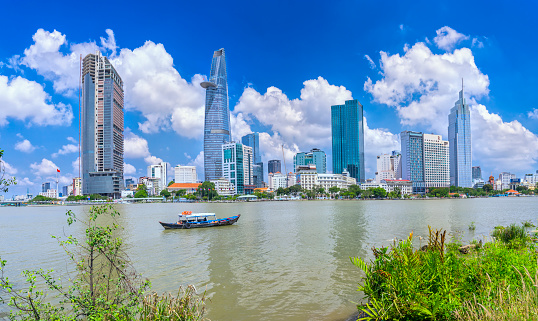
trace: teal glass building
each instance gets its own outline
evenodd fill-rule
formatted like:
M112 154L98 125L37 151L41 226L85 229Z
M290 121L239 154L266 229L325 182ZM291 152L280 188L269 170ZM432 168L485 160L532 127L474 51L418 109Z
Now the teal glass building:
M418 193L423 194L426 190L425 178L424 171L425 173L424 162L424 140L422 132L405 131L400 134L401 144L401 156L402 154L400 165L402 169L402 179L413 181L412 182L413 193Z
M206 91L204 134L204 172L206 181L219 179L223 177L222 160L222 145L231 141L230 124L230 115L228 98L227 79L225 53L224 49L220 49L214 52L209 80L200 84Z
M319 149L315 148L308 152L301 152L294 155L294 172L296 173L299 167L300 166L304 166L314 164L316 168L317 173L322 174L326 174L326 156L325 152Z
M356 179L358 183L365 181L364 148L363 106L356 100L347 100L344 105L335 105L331 107L332 148L333 168L333 173L340 174L345 170L349 171L350 176Z

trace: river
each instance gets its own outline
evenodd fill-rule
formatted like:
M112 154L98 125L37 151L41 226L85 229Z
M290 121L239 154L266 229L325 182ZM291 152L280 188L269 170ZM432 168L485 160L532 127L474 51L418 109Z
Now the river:
M199 291L206 290L210 300L206 316L212 320L344 320L356 311L355 303L362 299L356 288L361 276L358 269L351 264L349 257L356 256L371 259L371 247L391 244L394 238L406 238L412 230L416 237L427 237L429 226L446 229L451 235L461 235L465 241L475 238L487 238L494 226L521 222L527 220L537 224L538 197L428 200L364 201L312 201L176 204L120 204L115 207L121 214L118 221L123 228L122 237L128 246L128 252L138 272L152 281L152 289L158 292L176 292L180 285L194 284ZM80 235L84 232L81 225L67 226L65 212L71 210L81 215L90 208L86 206L43 206L39 207L0 207L0 256L7 261L6 272L11 279L21 282L20 270L36 268L65 270L67 262L65 254L50 235ZM172 222L177 220L177 213L186 210L197 212L215 212L219 218L241 214L241 218L235 225L203 229L177 230L164 230L157 221ZM467 228L474 220L477 230L471 231Z

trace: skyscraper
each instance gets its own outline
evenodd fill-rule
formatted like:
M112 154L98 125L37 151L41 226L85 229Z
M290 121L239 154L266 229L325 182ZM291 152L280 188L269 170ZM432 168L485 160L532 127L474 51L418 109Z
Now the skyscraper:
M253 165L252 161L253 157L253 152L251 147L239 143L231 142L232 143L223 144L221 150L223 169L223 177L229 181L234 187L234 194L243 194L245 185L252 185L252 169Z
M82 84L81 135L82 170L82 194L97 194L117 198L121 197L121 190L123 186L124 120L124 95L122 79L107 58L96 52L96 54L89 54L83 59Z
M479 166L473 166L472 169L472 176L473 182L476 179L482 179L481 167Z
M155 193L158 194L165 188L166 188L168 184L167 179L167 163L163 162L158 163L160 164L153 165L149 165L147 168L147 177L154 180L156 186L154 186L155 190Z
M423 135L421 132L405 131L400 134L401 142L401 150L402 156L401 160L402 174L403 179L412 181L412 185L413 193L424 193L425 191L424 173L423 144Z
M347 100L344 105L335 105L331 107L332 146L333 164L333 173L340 174L345 170L349 171L350 176L356 179L357 183L365 181L364 151L363 107L358 100Z
M268 174L271 173L273 173L282 172L281 165L281 161L279 160L269 160L268 163Z
M465 187L472 187L472 166L471 143L471 136L470 113L469 106L465 102L463 88L463 79L462 82L462 89L459 93L459 100L455 102L455 106L452 108L448 118L449 122L448 135L450 146L450 184L454 186Z
M308 152L301 152L294 155L294 171L295 173L300 166L304 166L312 164L316 165L316 169L317 173L324 174L326 173L326 156L325 152L319 149L315 148Z
M230 124L230 112L228 106L228 99L227 78L225 54L224 48L214 52L209 81L202 82L201 86L206 89L205 115L204 136L204 169L206 181L219 179L223 176L222 159L222 145L231 141Z
M255 185L257 187L263 187L264 174L263 173L263 163L261 159L261 154L259 148L259 133L254 133L248 134L242 137L242 144L251 147L253 150L253 157L254 161L253 168L253 180L252 185Z

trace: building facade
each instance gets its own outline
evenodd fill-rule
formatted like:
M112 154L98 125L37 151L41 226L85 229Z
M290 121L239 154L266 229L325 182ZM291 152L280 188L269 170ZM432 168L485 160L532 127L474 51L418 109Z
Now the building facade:
M256 185L256 188L260 188L264 186L264 180L263 163L261 159L261 155L259 147L259 133L254 133L248 134L242 137L242 144L253 148L253 163L254 161L253 170L253 180L252 185Z
M297 184L301 186L301 188L308 190L312 190L313 188L318 186L318 174L315 165L309 165L307 166L299 166L296 173L296 180Z
M424 168L423 135L421 132L405 131L400 134L401 142L401 157L402 177L403 179L412 181L413 193L425 193Z
M501 172L499 176L500 186L500 190L509 189L511 180L516 178L516 175L508 172Z
M204 163L205 181L215 180L221 178L223 174L222 161L222 145L231 141L230 122L230 115L228 97L226 64L224 48L214 52L209 80L200 84L206 91L204 134Z
M77 196L82 195L82 181L80 177L75 177L77 178L73 178L73 184L72 182L73 190L73 194L71 195Z
M393 151L392 154L384 154L377 156L377 165L376 180L379 184L383 180L390 179L392 180L397 179L401 179L401 165L400 167L401 154L397 151Z
M50 188L51 190L51 186L50 182L44 182L46 183L42 183L42 191L41 191L42 193L47 192Z
M401 193L403 195L408 195L412 193L413 192L412 183L411 181L407 180L395 179L397 180L384 180L385 183L387 187L386 191L389 193L398 189Z
M282 172L281 165L281 161L279 160L269 160L268 163L268 174L271 173L275 173Z
M424 176L425 186L427 189L431 187L450 187L450 177L449 154L449 141L443 141L441 135L423 134L424 142Z
M324 188L327 193L331 187L337 187L341 189L346 189L350 186L356 184L356 178L350 177L348 172L344 170L343 174L319 174L318 172L317 179L317 184L323 188Z
M244 185L252 185L252 175L253 169L252 156L252 148L239 143L231 142L232 143L223 144L221 153L223 168L223 177L231 183L234 188L235 194L244 194Z
M174 182L177 183L197 183L197 176L196 167L194 166L187 166L177 165L174 169Z
M450 161L450 186L469 187L473 187L472 166L470 110L468 104L465 103L462 80L462 89L459 93L459 98L455 105L451 110L448 119L449 123L448 134Z
M355 178L359 182L364 182L365 177L364 154L364 138L363 115L363 107L358 100L347 100L344 105L335 105L331 107L332 150L333 173L340 174L345 170L349 172L351 177Z
M482 175L481 168L480 166L473 166L472 169L472 179L473 181L478 179L482 179Z
M279 172L276 173L270 173L268 176L268 184L269 182L268 190L271 191L275 191L279 188L287 188L287 176Z
M294 163L294 171L296 171L299 166L315 165L318 173L322 174L326 173L326 156L325 152L319 149L315 148L308 152L301 152L296 154L293 159Z
M147 177L156 181L156 185L154 183L155 193L157 196L162 190L166 188L168 184L167 179L167 163L163 162L158 163L160 164L154 165L149 165L147 168Z
M123 81L108 59L98 52L94 54L89 54L83 59L82 82L81 132L82 176L82 194L98 194L115 198L120 198L123 185L124 123L124 98Z

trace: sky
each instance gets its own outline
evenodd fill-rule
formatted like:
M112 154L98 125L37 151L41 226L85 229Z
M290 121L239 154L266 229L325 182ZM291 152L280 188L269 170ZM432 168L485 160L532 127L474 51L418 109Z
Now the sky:
M162 160L172 165L197 165L199 179L203 179L203 155L204 91L199 84L209 75L213 51L224 47L226 53L233 140L237 141L248 132L260 132L261 160L282 159L283 148L288 172L293 168L293 154L319 147L327 153L327 169L332 172L330 106L357 98L364 107L366 178L375 178L375 156L400 149L399 132L409 130L440 134L447 140L449 112L457 99L463 77L465 97L471 108L473 166L481 166L484 178L507 170L520 176L538 171L538 70L537 3L533 1L277 1L270 2L232 1L117 2L113 1L63 2L12 1L4 5L0 21L0 28L5 31L0 51L0 149L4 150L5 176L15 176L18 182L5 196L40 192L42 182L54 182L58 168L60 189L78 175L79 105L79 57L98 50L108 56L124 81L125 99L125 137L124 174L126 178L145 176L147 166Z

